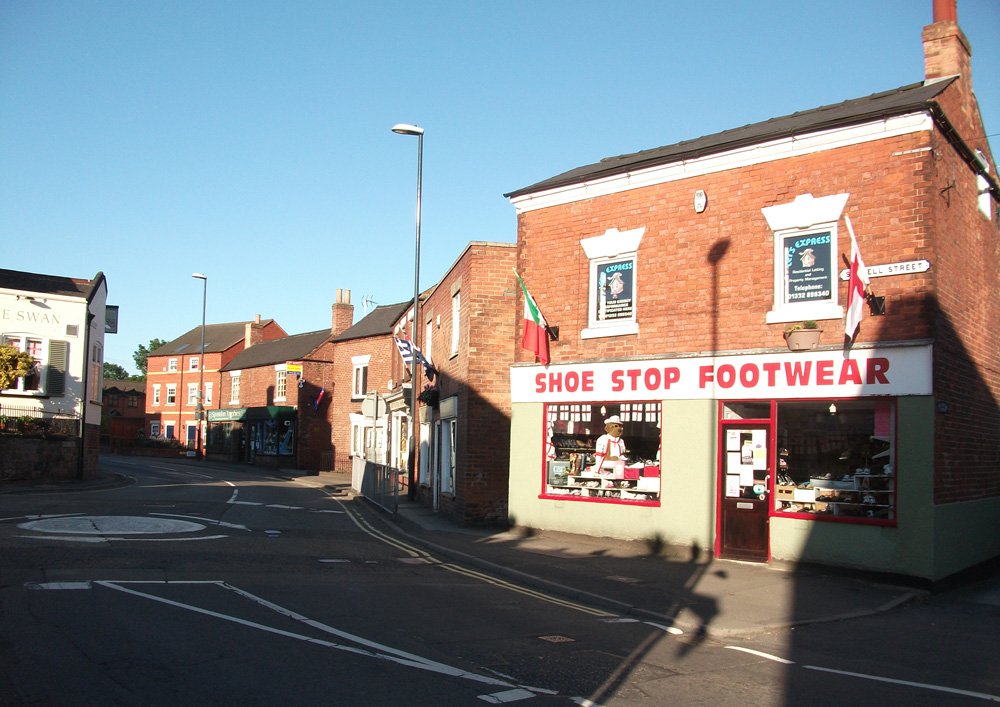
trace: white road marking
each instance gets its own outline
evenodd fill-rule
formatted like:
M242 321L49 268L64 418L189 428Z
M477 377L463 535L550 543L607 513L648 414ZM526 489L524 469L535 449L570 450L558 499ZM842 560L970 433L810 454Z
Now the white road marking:
M386 660L405 666L504 688L515 689L515 685L505 681L471 672L435 661L342 631L313 620L223 582L214 582L217 586L233 592L283 616L293 619L320 631L334 635L365 647L361 648L325 640L272 627L244 619L161 597L124 586L125 582L103 581L94 581L96 585L140 597L171 606L281 636L362 656ZM167 584L162 582L132 582L128 584Z
M212 519L195 516L178 514L155 513L151 515L166 516L193 519L208 524L233 529L244 530L249 532L250 529L244 525L225 522Z
M673 626L669 626L652 622L646 621L642 623L646 624L662 630L673 635L683 635L683 630Z
M794 661L782 658L761 651L737 646L725 646L725 648L747 653L759 657L774 661L779 663L792 665L796 663Z
M125 516L76 516L74 517L51 518L22 523L17 526L24 530L54 533L61 533L81 535L105 535L110 533L130 535L162 533L191 533L206 529L203 524L188 521L162 518L152 519L147 517Z
M488 703L497 704L513 702L532 698L536 695L527 690L517 688L510 690L484 695L479 695L478 699L482 700Z
M25 588L31 590L71 590L92 589L92 584L88 581L80 582L59 582L37 583L26 583Z
M976 698L1000 703L1000 696L925 683L921 683L872 675L832 669L804 664L802 668L864 679L901 685Z
M188 537L160 538L145 538L123 537L103 536L99 537L65 536L51 536L23 535L18 537L23 539L40 540L57 540L66 542L87 543L130 542L140 543L145 542L175 542L198 541L220 539L228 537L227 535L219 535Z

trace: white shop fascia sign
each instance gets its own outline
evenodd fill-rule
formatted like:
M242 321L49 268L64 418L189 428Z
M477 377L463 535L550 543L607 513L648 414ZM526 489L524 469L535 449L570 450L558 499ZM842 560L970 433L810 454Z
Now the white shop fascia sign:
M834 350L787 354L769 354L627 360L527 366L511 367L511 398L513 403L542 402L642 401L678 399L751 399L930 395L932 391L932 346L920 346L853 350L847 357L842 351Z

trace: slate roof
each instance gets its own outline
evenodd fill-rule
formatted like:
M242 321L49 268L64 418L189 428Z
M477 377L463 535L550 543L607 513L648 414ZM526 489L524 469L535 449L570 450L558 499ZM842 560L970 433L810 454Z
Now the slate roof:
M579 167L526 187L504 194L509 198L588 181L739 148L772 140L881 119L931 109L935 99L958 77L951 77L946 79L912 84L867 96L771 119L671 145L603 159L597 163Z
M0 269L0 288L73 297L88 298L97 284L104 278L100 272L93 280L32 273L13 270Z
M103 390L106 391L116 390L122 393L136 393L145 394L146 386L146 381L116 380L111 380L105 379L103 385Z
M213 353L224 352L244 339L246 331L246 325L252 322L240 322L213 324L206 324L205 329L205 351ZM201 325L190 330L181 336L150 352L147 356L187 355L200 352L201 348ZM261 325L266 325L274 320L269 319L261 321Z
M412 305L412 299L401 303L379 306L355 324L344 331L332 340L335 342L339 342L368 337L388 334L392 333L396 324Z
M329 329L305 333L262 342L245 349L234 357L229 363L222 367L223 371L241 370L263 366L268 366L293 361L301 360L331 338L331 334Z

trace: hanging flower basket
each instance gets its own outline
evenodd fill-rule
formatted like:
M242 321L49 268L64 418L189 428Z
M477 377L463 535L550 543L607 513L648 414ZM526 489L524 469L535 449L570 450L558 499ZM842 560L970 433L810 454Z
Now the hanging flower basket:
M439 390L435 387L427 387L418 396L418 400L429 407L437 408L439 403Z
M801 351L814 350L818 345L822 331L818 326L815 321L805 321L800 324L793 325L784 331L784 337L789 350L792 351Z

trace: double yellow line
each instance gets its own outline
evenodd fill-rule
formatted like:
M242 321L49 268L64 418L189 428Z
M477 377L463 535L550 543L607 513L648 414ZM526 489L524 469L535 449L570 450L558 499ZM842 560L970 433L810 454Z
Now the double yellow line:
M439 560L428 552L403 541L376 528L365 518L339 501L346 513L359 529L376 539L400 550L413 558L421 559L428 564L513 592L600 618L613 618L617 615L519 585L473 569L452 563Z

